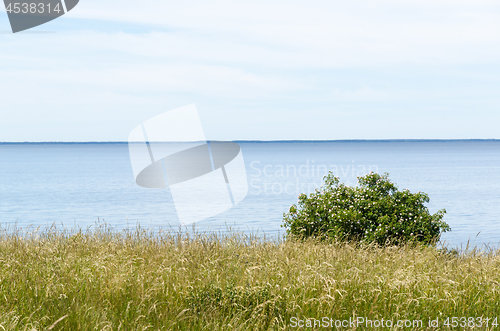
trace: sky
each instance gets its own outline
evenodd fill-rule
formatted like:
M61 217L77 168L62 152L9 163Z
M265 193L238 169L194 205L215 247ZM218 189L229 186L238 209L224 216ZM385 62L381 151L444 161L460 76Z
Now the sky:
M196 103L207 139L212 140L327 140L350 139L500 139L500 2L496 0L389 0L227 1L221 0L185 1L153 0L146 2L123 0L80 0L79 5L63 17L25 32L12 34L4 6L0 10L0 142L34 141L126 141L131 130L146 120L174 108Z

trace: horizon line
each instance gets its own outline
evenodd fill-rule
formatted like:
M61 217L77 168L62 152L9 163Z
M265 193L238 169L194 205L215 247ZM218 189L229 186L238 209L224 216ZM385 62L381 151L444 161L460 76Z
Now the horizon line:
M343 139L321 140L207 140L208 142L229 141L240 143L288 143L295 142L299 143L326 142L434 142L457 141L500 141L500 139L491 138L487 139L474 138L468 139L421 139L418 138L414 139ZM20 141L16 142L0 142L0 145L19 144L128 144L128 141ZM139 142L131 142L135 144Z

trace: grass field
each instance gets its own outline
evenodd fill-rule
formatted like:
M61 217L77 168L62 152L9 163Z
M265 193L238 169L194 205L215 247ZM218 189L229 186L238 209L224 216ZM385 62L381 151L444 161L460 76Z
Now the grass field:
M116 232L105 227L90 231L58 231L54 229L26 231L3 231L0 235L0 329L5 330L283 330L332 329L323 327L309 328L298 325L317 322L335 324L335 320L364 321L356 326L344 324L343 330L369 330L368 318L374 327L383 317L386 327L392 321L392 328L401 330L448 329L444 324L448 316L456 326L455 330L472 329L481 330L497 329L494 318L500 315L500 253L471 251L458 255L423 247L359 247L354 244L335 243L276 241L240 234L203 234L193 235L136 229L132 232ZM437 321L440 327L429 327L429 319ZM468 318L464 326L462 317Z

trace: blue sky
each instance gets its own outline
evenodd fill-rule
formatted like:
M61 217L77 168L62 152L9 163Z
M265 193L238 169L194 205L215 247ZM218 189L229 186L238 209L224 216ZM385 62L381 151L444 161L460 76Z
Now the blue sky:
M146 3L127 0L82 0L76 8L63 17L25 33L12 35L5 10L0 11L0 141L126 141L130 131L145 120L168 110L196 102L207 139L235 140L327 139L443 139L500 138L500 2L483 0L333 1L186 1L180 2L152 0Z

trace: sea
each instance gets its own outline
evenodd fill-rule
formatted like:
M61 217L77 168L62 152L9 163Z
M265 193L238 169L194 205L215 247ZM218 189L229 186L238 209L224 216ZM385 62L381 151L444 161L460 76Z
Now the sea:
M431 213L446 208L445 220L451 227L452 231L442 234L441 243L449 247L497 247L500 242L500 140L392 140L382 141L356 140L351 141L237 141L244 161L248 193L238 204L216 215L189 225L190 231L240 231L268 236L284 236L283 216L297 200L299 194L312 192L322 185L324 174L331 172L347 185L357 185L357 177L371 172L388 173L391 180L401 189L427 193L431 199L427 206ZM138 227L154 229L179 230L185 225L180 222L170 188L151 189L137 185L132 167L128 143L0 143L0 227L5 228L26 228L55 226L60 229L90 229L105 223L118 231Z

